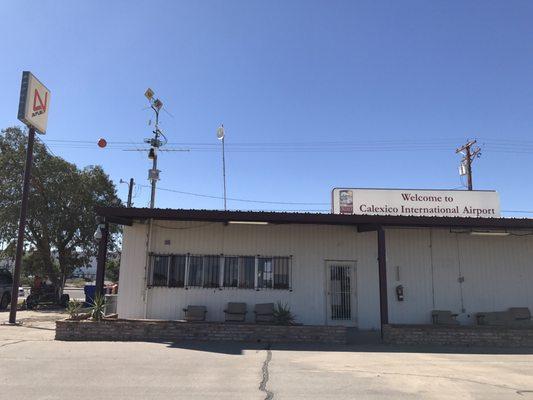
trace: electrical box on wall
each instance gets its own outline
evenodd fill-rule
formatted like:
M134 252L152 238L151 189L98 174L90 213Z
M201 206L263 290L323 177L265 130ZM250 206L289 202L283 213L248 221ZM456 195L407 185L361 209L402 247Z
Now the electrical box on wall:
M397 300L400 301L404 301L404 289L403 285L400 285L396 286L396 292Z

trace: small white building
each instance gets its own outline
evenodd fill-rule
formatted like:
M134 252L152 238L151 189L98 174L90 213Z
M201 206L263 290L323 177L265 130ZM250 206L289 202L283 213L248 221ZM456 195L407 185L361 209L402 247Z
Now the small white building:
M299 323L317 325L340 324L366 330L380 329L382 324L393 323L417 324L431 323L431 310L451 310L462 324L475 324L476 312L505 310L510 307L533 307L533 219L385 216L256 212L121 208L99 208L97 213L109 223L124 224L124 229L117 311L120 318L141 318L175 320L184 319L183 309L189 305L207 306L207 321L223 321L227 302L245 302L248 306L248 318L252 322L254 304L268 302L288 304Z

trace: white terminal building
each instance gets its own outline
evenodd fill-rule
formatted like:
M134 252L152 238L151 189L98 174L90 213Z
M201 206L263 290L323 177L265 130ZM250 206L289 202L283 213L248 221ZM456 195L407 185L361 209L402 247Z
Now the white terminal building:
M332 212L328 214L131 208L100 208L97 213L108 222L124 225L117 312L119 318L179 320L184 318L184 308L190 305L202 305L207 307L207 321L224 321L224 310L229 302L244 302L249 307L247 317L252 323L254 304L280 302L289 305L299 323L311 325L343 325L364 330L379 330L385 324L430 324L432 310L448 310L457 315L460 325L476 324L475 313L507 310L511 307L533 307L533 219L501 218L498 194L492 191L471 191L334 189L332 193Z

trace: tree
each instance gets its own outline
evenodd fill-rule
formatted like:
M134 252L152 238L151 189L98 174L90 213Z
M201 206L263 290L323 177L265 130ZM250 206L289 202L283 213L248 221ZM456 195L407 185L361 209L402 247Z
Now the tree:
M105 274L105 278L110 281L116 283L119 281L119 274L120 262L117 260L112 259L107 261L106 265Z
M88 264L90 257L96 255L97 245L93 238L97 217L94 210L96 206L122 205L116 194L115 185L100 166L89 166L82 169L50 153L42 142L36 140L34 151L34 164L32 171L26 234L26 238L39 256L40 264L54 282L62 287L66 279L76 267ZM14 127L2 131L0 137L0 241L9 244L15 242L19 213L26 144L28 139L20 128ZM110 232L109 250L113 252L118 229L111 225ZM58 267L54 268L53 259L57 259Z
M36 250L31 249L23 255L22 264L22 276L34 276L38 275L42 277L50 274L48 260L44 257ZM59 267L57 263L53 263L54 270L59 271Z

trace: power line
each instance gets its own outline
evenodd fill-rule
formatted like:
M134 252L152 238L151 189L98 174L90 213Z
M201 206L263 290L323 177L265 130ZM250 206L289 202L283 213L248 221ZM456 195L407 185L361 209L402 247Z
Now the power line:
M301 202L283 202L271 201L257 200L237 198L226 198L229 200L243 202L265 204L293 205L330 205L330 203L323 203ZM220 196L209 195L191 192L181 191L173 189L159 187L158 190L161 190L170 192L198 197L210 198L217 199L224 199ZM284 211L296 212L300 211L315 212L329 212L329 209L296 209L292 210L279 210ZM508 213L529 213L533 214L533 210L501 210L501 212ZM136 184L136 186L149 188L150 186L146 185ZM256 210L259 211L265 211L263 210ZM255 210L249 210L252 211L257 211Z
M361 151L370 152L398 152L423 150L440 151L448 151L454 147L451 141L436 140L423 142L408 140L399 141L395 140L377 140L373 141L360 141L300 142L276 142L236 143L228 144L226 151L237 153L341 153ZM491 153L533 154L533 142L517 141L505 141L487 140L482 143L485 151ZM47 139L49 147L76 149L97 149L92 140ZM191 146L191 152L218 152L217 144L198 142L169 142L168 145L181 146ZM110 141L105 149L110 150L116 150L131 151L136 149L141 142ZM182 149L167 149L178 151Z
M234 198L229 198L228 196L227 200L242 202L253 203L267 204L290 205L330 205L330 203L303 202L288 202L270 201L254 200L250 199ZM161 190L175 193L188 195L198 197L217 199L223 199L223 196L217 196L197 193L182 191L166 188L158 187L158 190ZM147 185L136 184L137 186L144 187L150 187Z

